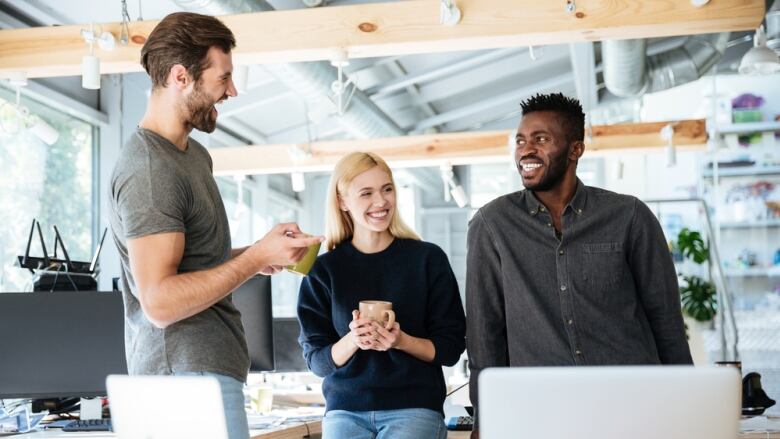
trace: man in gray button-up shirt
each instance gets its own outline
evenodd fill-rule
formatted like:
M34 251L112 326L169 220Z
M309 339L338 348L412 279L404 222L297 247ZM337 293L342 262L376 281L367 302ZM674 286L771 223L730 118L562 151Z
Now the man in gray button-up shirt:
M469 226L466 292L467 322L467 346L471 369L470 398L477 407L477 376L483 368L506 366L606 365L633 364L692 364L684 331L676 273L661 227L649 208L634 197L586 186L576 176L576 165L584 150L584 116L579 102L559 94L535 96L522 104L523 113L516 139L515 158L525 189L499 198L486 205L476 213Z

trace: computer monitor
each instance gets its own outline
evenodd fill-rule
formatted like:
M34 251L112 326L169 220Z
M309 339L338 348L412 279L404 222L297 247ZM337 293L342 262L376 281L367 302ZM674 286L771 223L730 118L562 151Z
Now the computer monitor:
M94 292L66 292L0 293L0 357L0 398L27 398L36 399L70 397L106 396L106 377L110 374L127 374L124 344L124 314L121 294L116 292Z
M299 319L292 317L290 318L274 318L273 327L276 372L305 372L309 370L298 341L301 329Z
M250 360L250 371L257 372L274 370L275 366L271 284L270 276L257 275L249 279L232 293L232 299L235 306L240 311L246 337Z

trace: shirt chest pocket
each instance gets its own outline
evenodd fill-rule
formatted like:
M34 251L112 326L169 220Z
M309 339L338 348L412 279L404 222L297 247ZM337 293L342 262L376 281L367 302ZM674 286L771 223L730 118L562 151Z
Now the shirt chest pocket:
M600 243L585 243L582 248L581 269L581 276L584 284L591 294L602 294L619 285L624 274L625 262L624 252L619 242L602 242Z

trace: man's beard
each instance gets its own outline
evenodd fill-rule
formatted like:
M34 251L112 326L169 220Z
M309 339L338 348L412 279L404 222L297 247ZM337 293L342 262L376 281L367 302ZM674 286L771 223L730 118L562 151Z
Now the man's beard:
M536 185L526 185L525 181L523 181L524 187L529 190L543 192L550 190L562 181L568 168L569 162L567 151L562 151L560 155L555 157L550 157L550 162L542 179ZM523 167L518 163L518 170L521 171Z
M192 93L184 100L184 110L187 117L187 123L198 130L206 133L210 133L214 131L216 127L216 118L212 117L212 110L214 103L210 97L200 89L199 84L196 83Z

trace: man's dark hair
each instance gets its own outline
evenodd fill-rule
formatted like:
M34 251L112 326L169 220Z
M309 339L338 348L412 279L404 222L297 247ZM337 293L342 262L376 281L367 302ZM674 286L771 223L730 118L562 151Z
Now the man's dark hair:
M141 63L151 79L153 88L166 87L166 81L172 67L177 64L183 65L194 80L198 81L203 70L209 68L207 54L211 47L218 47L228 54L235 45L235 36L221 21L214 17L200 14L184 12L176 12L168 15L160 21L150 34L141 51Z
M533 112L544 111L549 111L557 113L563 129L567 142L580 141L584 141L584 132L585 116L580 103L577 99L570 98L565 96L561 93L553 93L549 94L538 94L522 102L521 107L523 116Z

